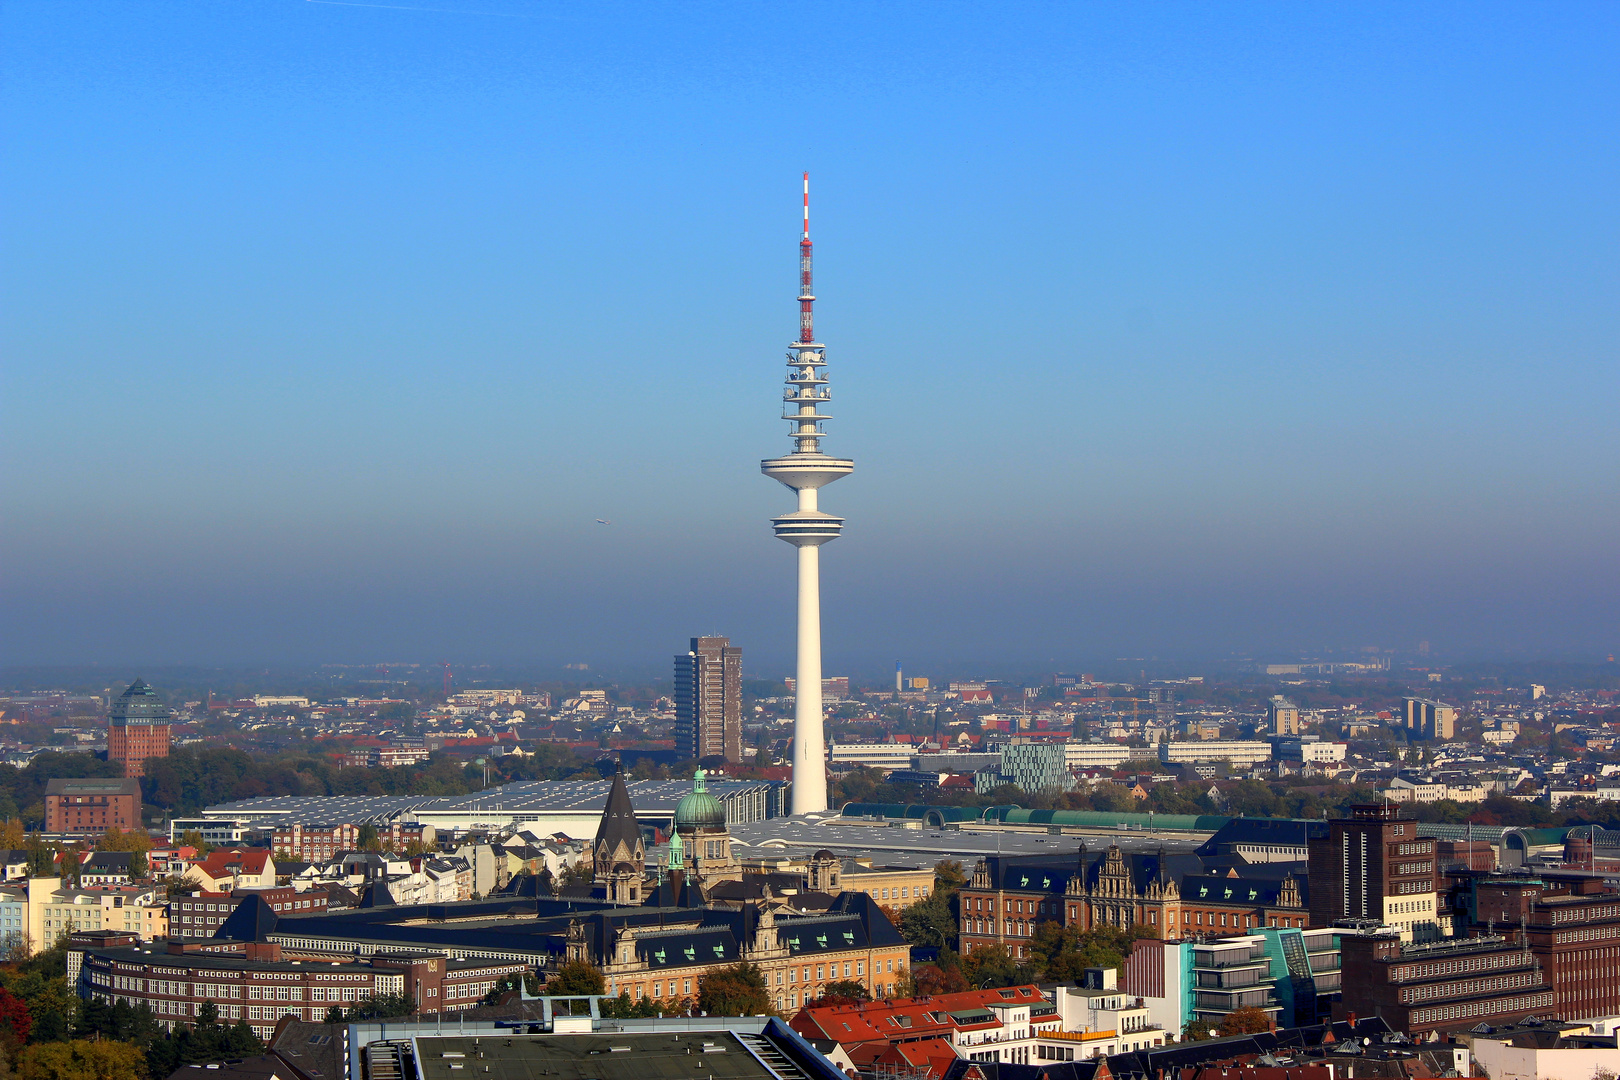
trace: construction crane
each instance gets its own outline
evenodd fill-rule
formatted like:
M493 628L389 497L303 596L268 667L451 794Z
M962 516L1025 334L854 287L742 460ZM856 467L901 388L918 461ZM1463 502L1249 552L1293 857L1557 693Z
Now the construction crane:
M1117 697L1109 699L1110 703L1117 703L1127 701L1131 702L1131 716L1134 722L1138 718L1139 712L1139 704L1146 699L1134 698L1119 698ZM1117 714L1119 710L1114 708L1112 711Z

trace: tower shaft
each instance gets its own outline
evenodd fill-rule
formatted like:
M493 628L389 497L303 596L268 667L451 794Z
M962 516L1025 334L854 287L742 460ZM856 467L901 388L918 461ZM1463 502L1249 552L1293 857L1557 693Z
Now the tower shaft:
M823 718L821 636L819 581L819 545L805 544L798 547L797 649L794 738L792 761L793 783L791 805L793 814L814 813L828 809Z

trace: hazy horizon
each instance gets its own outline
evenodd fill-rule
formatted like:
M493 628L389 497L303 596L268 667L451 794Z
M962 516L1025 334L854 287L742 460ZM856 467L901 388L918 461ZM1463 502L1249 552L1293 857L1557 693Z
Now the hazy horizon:
M826 670L947 665L1064 670L1086 656L1262 656L1432 643L1438 656L1606 657L1620 638L1620 423L1620 280L1619 11L1610 5L864 5L569 8L495 0L371 6L286 2L107 7L15 2L4 10L5 232L0 647L5 664L305 664L405 657L656 671L693 634L729 634L757 672L786 672L793 658L793 552L769 528L792 500L757 464L791 447L778 413L785 346L793 335L799 172L811 170L820 339L827 343L833 396L826 448L857 463L822 503L848 523L822 556Z

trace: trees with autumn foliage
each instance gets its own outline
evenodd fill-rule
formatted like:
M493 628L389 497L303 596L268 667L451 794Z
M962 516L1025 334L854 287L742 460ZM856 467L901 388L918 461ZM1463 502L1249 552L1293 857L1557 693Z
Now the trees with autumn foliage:
M698 1007L710 1016L737 1016L770 1015L774 1012L763 972L756 965L740 963L735 965L714 970L701 977L699 983Z
M1086 968L1097 967L1119 969L1132 950L1135 941L1142 938L1155 938L1160 936L1155 928L1138 924L1126 930L1100 925L1087 932L1072 926L1066 927L1054 920L1039 922L1027 945L1027 951L1046 980L1057 982L1079 982Z
M1272 1031L1275 1025L1269 1015L1259 1008L1248 1006L1235 1010L1224 1017L1216 1030L1219 1035L1223 1037Z
M861 981L852 980L837 980L824 985L819 996L813 1000L806 1002L806 1007L824 1007L836 1005L858 1005L871 1000L871 994Z
M897 993L906 997L917 997L960 992L970 989L959 963L947 967L936 963L917 965L911 968L897 988Z
M148 1075L147 1063L141 1048L133 1044L106 1040L97 1041L74 1040L66 1042L41 1043L28 1047L18 1055L14 1071L15 1080L128 1080Z
M33 1025L31 1014L26 1001L0 986L0 1046L5 1050L8 1060L14 1060L18 1049L26 1043Z
M552 996L586 996L603 995L605 991L605 978L600 970L587 962L577 960L566 963L546 982L545 993Z

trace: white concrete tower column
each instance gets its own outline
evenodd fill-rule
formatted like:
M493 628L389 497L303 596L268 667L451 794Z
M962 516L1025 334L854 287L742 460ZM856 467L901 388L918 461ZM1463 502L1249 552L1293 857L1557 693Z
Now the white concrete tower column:
M828 809L823 718L819 570L819 547L840 535L843 520L819 511L817 490L854 470L852 460L832 458L820 451L823 421L830 418L819 412L818 405L830 399L825 372L825 347L813 339L811 249L808 231L808 182L806 173L804 230L801 240L801 339L789 346L783 418L791 422L795 449L791 454L761 462L762 471L797 492L797 510L772 521L777 537L798 547L797 658L791 811L795 814L820 812Z

